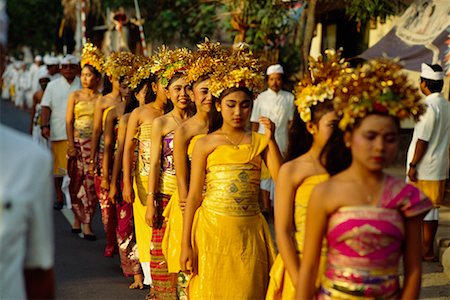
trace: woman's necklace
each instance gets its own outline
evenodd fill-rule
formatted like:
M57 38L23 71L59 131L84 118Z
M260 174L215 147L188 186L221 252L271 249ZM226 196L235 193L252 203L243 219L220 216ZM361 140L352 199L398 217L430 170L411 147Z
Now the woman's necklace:
M242 141L246 133L245 131L242 133L238 141L236 142L235 142L231 139L229 137L223 130L224 129L220 129L224 136L227 140L229 143L233 145L235 149L239 149L239 145Z
M177 126L180 126L180 123L176 118L173 113L172 111L171 114L174 120L177 124Z

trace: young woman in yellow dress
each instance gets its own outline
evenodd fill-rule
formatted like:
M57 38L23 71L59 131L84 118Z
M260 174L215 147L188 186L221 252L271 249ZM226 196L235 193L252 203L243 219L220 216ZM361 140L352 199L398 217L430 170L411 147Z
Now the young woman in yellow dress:
M154 120L152 124L151 153L148 187L146 219L148 225L152 228L150 254L150 270L153 282L150 298L161 299L176 299L176 288L177 276L168 272L167 264L163 255L161 246L166 226L162 214L177 186L173 156L173 140L175 130L186 120L190 117L189 106L191 102L189 94L190 88L186 81L185 74L186 67L191 57L191 52L186 49L179 48L174 50L163 49L155 60L156 64L162 62L161 68L156 73L166 90L166 95L170 100L174 107L172 111Z
M125 202L133 203L134 224L136 235L138 254L144 276L144 285L152 285L150 270L150 253L151 229L147 224L145 220L147 191L148 189L148 179L150 167L151 138L152 130L152 123L154 119L163 115L164 109L167 102L167 98L164 87L151 70L152 66L152 60L150 57L143 65L139 72L143 72L142 76L149 76L150 84L148 88L152 90L152 96L149 100L150 102L134 110L131 114L128 121L124 147L123 164L123 187L122 194ZM136 166L133 170L135 151L137 151L137 159Z
M343 117L339 120L339 129L333 133L324 149L325 165L331 177L328 181L318 184L312 191L306 219L305 245L297 285L297 299L386 299L418 299L420 293L421 271L421 225L423 217L431 207L431 202L418 189L401 179L385 174L383 170L395 157L398 149L400 120L413 117L417 120L425 108L416 89L411 86L399 63L386 59L368 61L358 68L342 74L338 79L334 101L336 112ZM322 243L326 236L328 249L326 269L320 280L320 290L315 289ZM403 284L399 279L399 265L403 265Z
M215 106L222 117L222 124L215 128L219 129L198 140L194 148L189 191L184 216L182 247L180 262L182 270L192 275L188 284L188 297L192 299L263 299L266 293L269 277L269 272L275 256L275 251L267 222L261 214L258 199L262 160L264 160L273 178L277 177L282 158L274 137L274 123L263 117L259 120L266 130L264 135L253 132L247 129L253 101L253 92L262 86L263 78L257 67L257 60L245 49L236 49L218 67L210 79L209 89L216 98ZM207 188L204 194L204 184Z
M295 117L295 122L289 136L289 158L294 153L301 155L285 163L280 169L276 188L275 223L275 234L279 253L270 272L270 281L266 299L295 299L295 287L301 262L301 255L304 243L305 221L309 198L311 192L315 185L328 179L329 175L320 162L320 157L322 150L338 121L332 102L335 88L332 84L334 80L347 65L339 63L340 55L331 50L327 50L325 58L321 56L316 60L310 60L310 70L312 74L305 75L305 79L297 85L295 91L298 113ZM322 248L319 274L323 271L326 260L326 247Z
M177 289L177 293L178 299L187 299L186 291L187 279L187 275L181 272L180 261L182 227L183 223L183 213L185 206L189 183L190 164L193 148L197 139L208 133L211 113L212 97L208 87L210 75L213 73L217 60L223 57L224 51L219 43L212 43L207 40L205 42L197 45L198 49L193 55L193 57L187 68L186 81L192 86L192 90L188 91L190 98L194 100L196 108L196 114L188 120L183 123L175 130L174 139L174 149L173 153L175 169L177 177L177 191L175 191L163 213L163 217L167 220L166 228L162 243L162 251L166 259L169 273L173 273L178 274Z
M102 221L106 235L106 244L104 252L104 256L108 257L112 257L116 247L116 236L115 232L116 224L116 216L115 207L108 200L109 180L102 174L103 166L103 156L104 138L102 134L104 130L106 118L108 111L112 109L120 103L122 99L119 80L128 73L129 68L134 65L135 56L129 52L118 52L112 54L106 58L104 66L106 74L112 83L112 91L103 97L96 104L94 114L94 127L91 145L92 151L90 157L90 171L94 172L95 165L96 167L94 178L96 191L102 214Z
M72 233L82 233L81 223L86 240L94 240L95 236L92 231L91 224L92 218L94 214L97 201L94 185L94 178L88 171L91 148L91 141L93 128L94 110L97 101L101 98L101 94L97 91L101 78L101 73L103 69L103 55L100 50L92 44L88 43L83 47L81 62L82 69L80 79L83 88L71 94L68 101L66 116L66 129L68 140L68 170L71 181L69 187L74 215L74 222L72 226Z

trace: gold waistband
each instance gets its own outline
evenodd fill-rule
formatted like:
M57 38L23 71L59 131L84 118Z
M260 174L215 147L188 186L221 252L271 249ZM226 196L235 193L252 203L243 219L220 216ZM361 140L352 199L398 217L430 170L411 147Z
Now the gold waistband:
M177 188L177 180L176 175L163 172L160 177L160 193L162 193L168 195L172 195L175 191Z

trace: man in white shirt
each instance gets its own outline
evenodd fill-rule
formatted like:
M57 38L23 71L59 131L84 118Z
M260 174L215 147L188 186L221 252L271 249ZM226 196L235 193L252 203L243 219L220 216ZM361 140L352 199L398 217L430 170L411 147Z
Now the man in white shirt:
M30 138L0 124L0 164L1 168L0 179L0 299L49 299L54 297L54 275L53 271L54 259L54 248L52 222L52 206L53 191L51 171L52 160L49 151L35 144Z
M62 59L60 73L62 76L50 82L45 91L41 103L41 133L43 137L51 141L51 145L54 161L54 173L56 196L56 202L54 208L60 210L63 206L63 193L61 189L63 178L67 173L67 140L65 122L68 97L74 91L81 89L81 84L78 76L79 72L79 59L72 55L68 55Z
M250 120L252 123L252 130L260 133L264 133L264 127L259 125L259 118L262 116L269 118L276 125L275 135L275 139L283 156L286 156L288 144L288 132L290 124L293 119L293 115L295 110L294 101L294 96L292 93L282 90L284 69L281 65L277 64L269 66L266 72L268 89L260 94L259 94L254 103ZM263 174L261 182L261 194L263 205L263 209L271 211L271 198L273 201L274 191L274 183L267 171Z
M432 200L434 208L425 216L423 224L423 260L430 261L436 260L433 249L434 240L438 226L438 209L443 199L445 188L445 182L449 174L449 145L450 123L450 104L441 93L444 75L442 67L438 65L421 64L421 79L420 88L423 94L426 95L425 101L427 105L426 112L415 126L411 143L408 150L407 161L407 172L408 180L417 187Z

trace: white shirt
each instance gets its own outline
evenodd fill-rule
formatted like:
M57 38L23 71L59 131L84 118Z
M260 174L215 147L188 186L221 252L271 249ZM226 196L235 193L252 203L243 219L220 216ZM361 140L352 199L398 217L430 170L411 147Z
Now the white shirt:
M65 121L68 98L71 93L77 90L81 89L81 85L79 77L76 77L70 85L62 75L61 77L50 82L49 82L45 91L40 105L48 107L51 109L50 122L50 134L51 132L50 141L59 141L67 139Z
M293 120L293 114L295 109L294 100L294 96L292 93L282 90L277 93L270 89L267 90L258 95L254 103L250 121L255 123L259 123L259 117L263 116L268 118L276 125L275 135L275 139L282 154L285 155L288 147L288 128L289 122ZM258 131L260 133L264 133L264 127L260 125Z
M450 124L450 103L439 93L434 93L426 96L425 101L428 106L426 112L415 125L412 140L408 150L407 159L407 171L409 168L408 164L412 161L416 145L418 139L428 142L428 147L423 157L416 167L419 180L443 180L449 177L449 146Z
M48 270L53 267L54 259L52 207L53 193L52 160L49 151L37 145L27 136L0 124L0 164L1 168L0 179L0 299L26 299L23 272L25 268L35 268Z

